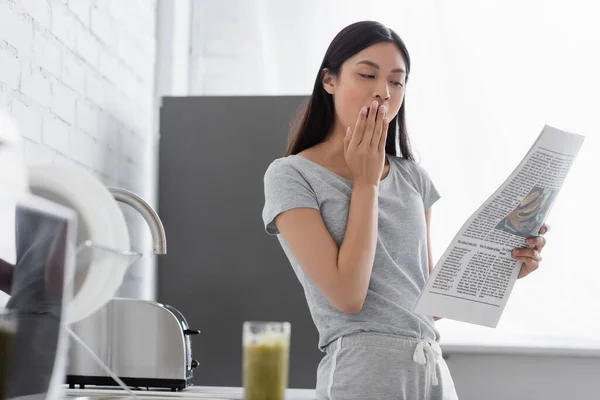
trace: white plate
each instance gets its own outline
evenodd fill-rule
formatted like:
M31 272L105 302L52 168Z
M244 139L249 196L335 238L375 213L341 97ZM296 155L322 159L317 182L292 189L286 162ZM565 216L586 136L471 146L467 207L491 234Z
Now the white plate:
M33 193L74 209L78 216L77 239L78 246L87 239L96 245L119 251L130 251L130 241L128 229L122 212L109 190L93 175L81 167L62 165L34 165L29 167L30 189ZM81 273L76 277L72 300L68 306L66 323L77 322L95 311L108 301L119 287L129 263L113 257L102 257L95 260Z

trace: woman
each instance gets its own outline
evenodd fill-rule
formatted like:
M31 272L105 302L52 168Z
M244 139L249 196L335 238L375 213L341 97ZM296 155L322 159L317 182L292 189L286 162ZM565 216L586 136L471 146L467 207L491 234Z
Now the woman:
M268 233L276 234L304 289L308 305L319 334L319 348L326 353L317 370L317 399L457 399L452 379L439 349L439 335L432 317L413 313L411 309L426 281L433 265L429 239L431 207L440 197L427 172L414 161L406 131L404 93L410 70L410 58L404 43L395 32L376 22L366 21L349 25L335 37L327 50L301 123L291 141L285 157L275 160L264 174L265 200L263 219ZM539 253L545 243L542 236L531 239L537 247L525 249L514 258L524 262L520 277L536 269L540 260Z

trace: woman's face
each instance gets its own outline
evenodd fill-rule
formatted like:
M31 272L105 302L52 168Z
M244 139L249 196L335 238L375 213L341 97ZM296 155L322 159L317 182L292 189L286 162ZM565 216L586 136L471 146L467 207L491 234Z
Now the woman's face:
M327 72L324 76L323 83L325 90L333 96L337 122L344 131L347 126L353 128L357 119L360 109L364 106L369 106L374 100L385 107L387 116L390 120L394 118L401 107L405 91L406 69L405 62L401 52L394 43L378 43L363 50L345 61L338 76L333 76Z

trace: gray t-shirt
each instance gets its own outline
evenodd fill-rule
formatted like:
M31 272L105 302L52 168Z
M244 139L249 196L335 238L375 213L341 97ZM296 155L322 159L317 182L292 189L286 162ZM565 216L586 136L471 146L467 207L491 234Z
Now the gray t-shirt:
M282 212L296 208L311 208L319 210L326 227L338 246L342 244L345 233L353 184L351 180L345 179L326 168L302 156L293 155L273 161L266 171L264 178L265 202L262 216L267 233L277 236L304 290L308 306L319 333L319 346L321 350L338 337L359 332L374 332L399 335L426 340L439 340L439 333L435 327L433 318L412 312L411 308L418 297L428 278L427 228L424 211L441 197L425 170L414 162L398 157L387 155L390 165L389 174L380 182L379 202L378 237L372 273L367 295L361 312L357 314L347 314L337 310L308 278L293 256L274 223L274 218Z

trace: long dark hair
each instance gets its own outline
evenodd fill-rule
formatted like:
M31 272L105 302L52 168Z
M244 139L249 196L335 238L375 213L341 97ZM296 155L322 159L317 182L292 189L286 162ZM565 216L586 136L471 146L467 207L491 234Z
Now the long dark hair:
M408 80L410 69L410 59L408 51L403 41L393 30L375 21L362 21L351 24L339 32L328 47L316 78L312 94L300 114L296 123L292 125L292 129L285 156L298 153L324 141L331 135L335 119L335 111L332 97L324 88L322 82L322 75L325 68L334 76L339 76L342 65L345 61L357 53L372 45L383 42L390 42L395 44L402 53L406 66L406 80ZM415 161L410 147L405 118L405 100L402 104L397 115L390 121L387 135L386 153ZM400 153L399 155L396 145L398 141Z

